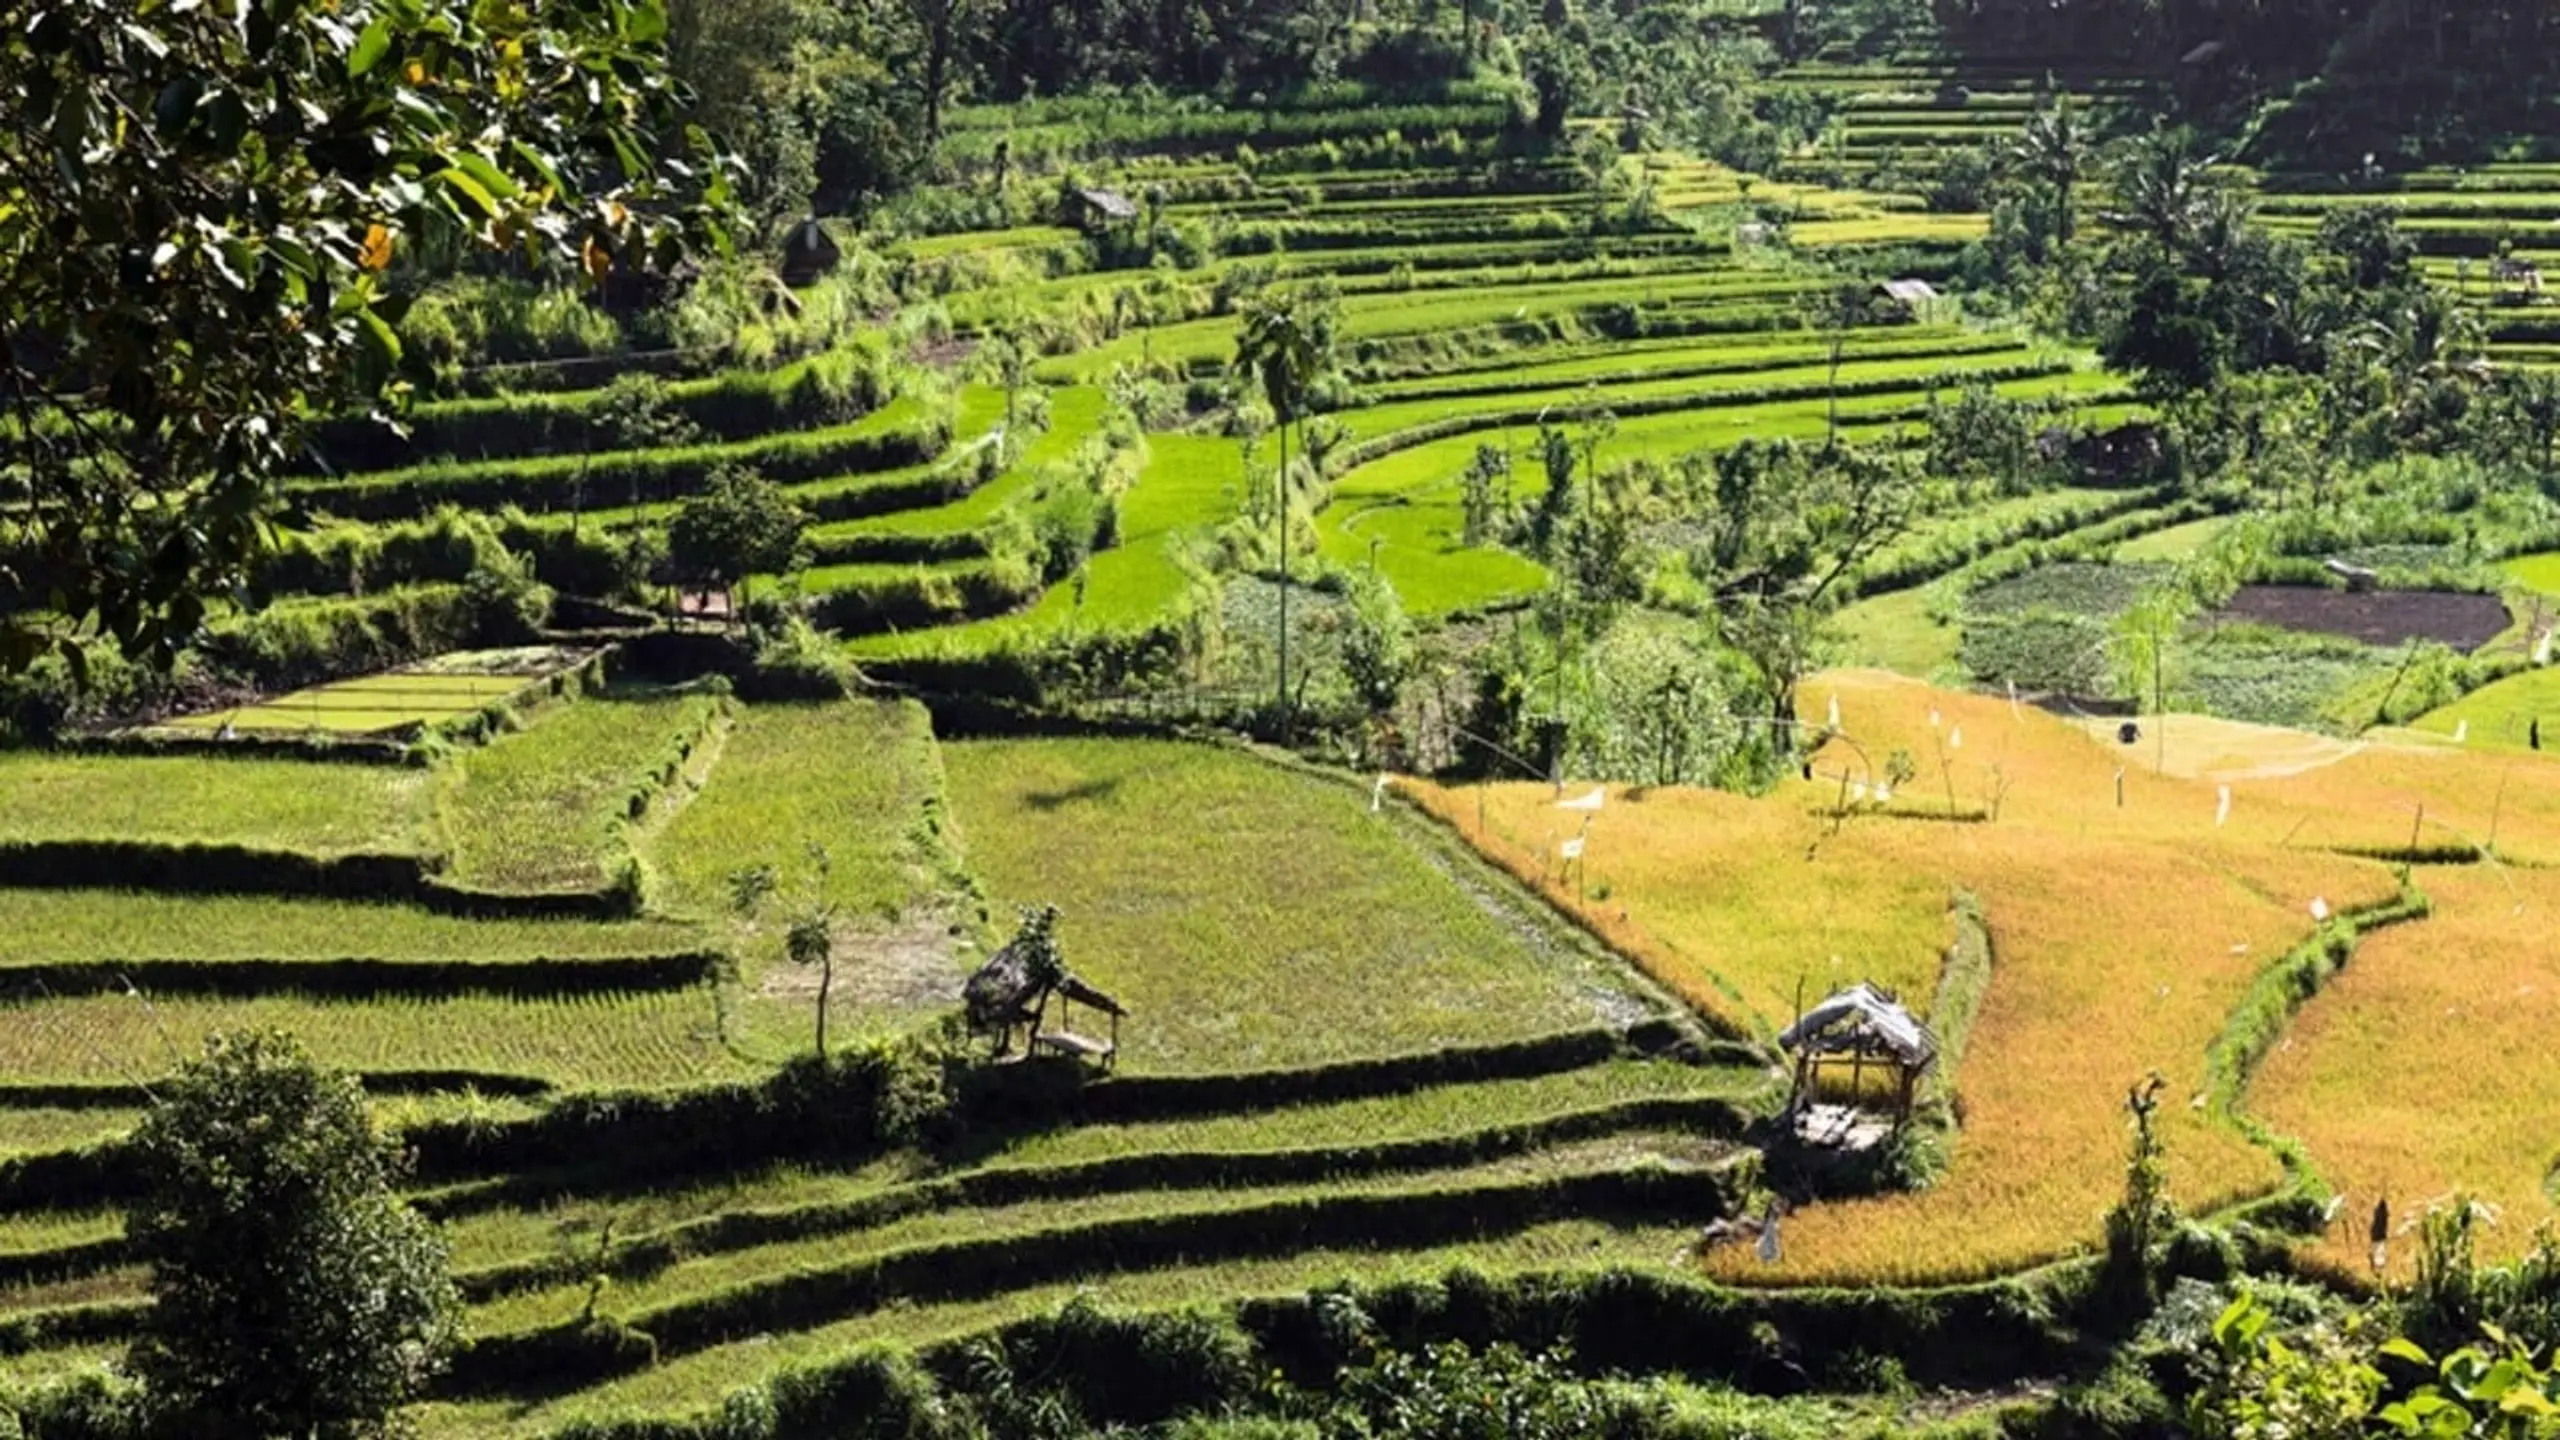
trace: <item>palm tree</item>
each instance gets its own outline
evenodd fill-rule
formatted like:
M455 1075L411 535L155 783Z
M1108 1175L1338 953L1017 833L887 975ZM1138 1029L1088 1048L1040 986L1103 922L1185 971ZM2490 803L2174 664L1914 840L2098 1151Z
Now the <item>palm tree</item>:
M1283 744L1287 743L1292 726L1289 681L1289 627L1290 430L1293 423L1302 424L1306 400L1323 368L1330 327L1305 298L1293 292L1273 292L1249 300L1238 336L1236 367L1258 382L1270 407L1281 439L1278 490L1280 594L1278 628L1279 696Z
M2020 171L2042 182L2054 192L2057 244L2067 248L2075 236L2075 189L2087 168L2090 146L2090 129L2064 95L2038 107L2012 145L2012 157Z
M2212 184L2211 172L2221 157L2203 151L2189 131L2163 129L2130 143L2118 157L2112 178L2118 209L2108 215L2110 222L2146 235L2174 253L2184 253L2209 212Z
M816 1051L822 1063L827 1057L827 1016L833 977L835 904L825 898L831 874L831 859L826 847L813 842L807 847L815 871L812 902L791 923L786 934L786 954L793 964L818 966L820 978L816 1009Z
M2233 191L2208 188L2189 210L2186 241L2195 268L2212 280L2226 279L2248 241L2257 215L2253 205L2242 195Z

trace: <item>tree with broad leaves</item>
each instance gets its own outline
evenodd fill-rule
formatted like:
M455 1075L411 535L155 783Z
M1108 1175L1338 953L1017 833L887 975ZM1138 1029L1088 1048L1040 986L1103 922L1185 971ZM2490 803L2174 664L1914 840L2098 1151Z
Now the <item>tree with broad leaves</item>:
M679 579L687 584L715 587L725 595L752 575L790 570L798 560L807 514L778 486L750 467L724 466L714 472L704 490L686 501L668 527L668 558Z
M2555 474L2555 452L2560 452L2560 379L2545 372L2523 371L2501 376L2500 392L2511 426L2536 465L2538 478L2548 485Z
M0 674L57 648L78 671L85 634L104 632L132 654L166 660L194 636L213 598L238 589L266 538L306 422L358 405L394 412L403 397L401 256L467 242L597 277L669 261L694 238L720 243L728 195L724 166L699 130L688 132L698 162L667 159L675 101L661 67L667 20L658 0L347 0L135 5L123 0L38 0L0 28Z
M960 59L963 43L981 8L984 0L903 0L916 32L925 139L927 146L937 145L941 137L942 117L950 89L954 64Z
M374 1124L355 1076L318 1069L291 1036L268 1033L216 1036L161 1094L131 1140L145 1189L126 1226L133 1256L150 1267L153 1298L129 1361L167 1433L215 1436L343 1435L376 1431L436 1373L458 1338L459 1299L448 1276L444 1240L398 1195L402 1152Z
M1811 662L1819 622L1832 606L1843 582L1909 528L1917 509L1917 487L1906 457L1842 446L1807 449L1791 442L1745 440L1714 459L1713 522L1705 539L1691 550L1691 567L1714 591L1723 639L1751 659L1768 686L1775 723L1792 722L1796 687Z

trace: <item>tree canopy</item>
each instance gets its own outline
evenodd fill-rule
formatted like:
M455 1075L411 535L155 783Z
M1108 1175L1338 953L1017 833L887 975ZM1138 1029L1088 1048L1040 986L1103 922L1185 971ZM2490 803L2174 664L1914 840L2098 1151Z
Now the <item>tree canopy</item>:
M149 1110L131 1142L146 1185L126 1229L135 1257L151 1268L152 1305L131 1358L155 1408L183 1433L230 1437L339 1434L380 1423L438 1371L457 1337L458 1297L447 1274L445 1243L396 1193L402 1153L375 1127L355 1076L321 1071L290 1036L255 1033L214 1037Z
M526 7L445 0L249 0L237 6L131 6L103 0L46 0L0 31L0 293L7 296L0 373L0 673L57 646L78 664L80 633L105 632L133 653L166 656L190 639L215 599L242 586L308 420L352 407L398 405L409 280L420 252L482 248L595 276L667 262L690 232L712 234L727 188L698 130L693 163L670 158L676 99L663 74L667 17L658 0L565 0Z
M726 589L753 575L787 570L794 564L807 516L780 488L753 470L726 466L714 473L704 491L688 499L668 527L669 558L682 580Z

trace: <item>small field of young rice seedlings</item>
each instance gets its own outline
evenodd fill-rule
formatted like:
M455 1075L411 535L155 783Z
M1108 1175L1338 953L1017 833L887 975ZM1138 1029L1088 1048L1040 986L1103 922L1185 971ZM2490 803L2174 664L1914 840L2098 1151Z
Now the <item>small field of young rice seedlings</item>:
M170 728L194 732L303 733L360 736L416 725L431 726L512 699L540 680L522 675L394 672L313 686L253 704L174 718L164 723Z
M242 846L325 855L360 853L420 854L429 850L434 778L423 768L188 755L155 756L0 750L0 842L147 842Z
M634 691L592 695L531 727L462 754L448 770L438 801L438 819L450 848L449 874L461 883L498 891L591 890L611 882L613 861L628 863L627 827L645 818L663 782L674 778L695 745L724 717L720 703L708 695L671 695Z
M1463 859L1434 854L1359 788L1216 747L1095 740L958 742L943 747L970 864L1001 923L1020 905L1056 903L1069 965L1134 1012L1122 1028L1122 1066L1134 1073L1252 1070L1432 1050L1587 1027L1645 1012L1644 1003L1609 988L1607 971L1553 931L1549 918L1492 893Z
M855 701L818 705L760 705L747 708L721 743L712 782L652 835L642 848L665 889L665 907L673 913L717 918L734 910L733 877L766 866L773 870L771 893L781 905L833 904L851 915L898 911L937 896L945 838L938 833L938 776L929 717L915 704Z

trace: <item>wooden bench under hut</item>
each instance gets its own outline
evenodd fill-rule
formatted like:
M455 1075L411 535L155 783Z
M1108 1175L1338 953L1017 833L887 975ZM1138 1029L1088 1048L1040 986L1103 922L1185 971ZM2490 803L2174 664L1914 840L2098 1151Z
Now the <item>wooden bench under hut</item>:
M1129 1012L1115 999L1042 956L1041 947L1017 936L966 982L964 997L970 1031L995 1036L995 1055L1010 1053L1014 1028L1027 1027L1024 1054L1052 1053L1096 1063L1107 1070L1114 1065L1119 1044L1119 1023ZM1108 1019L1107 1038L1098 1038L1067 1028L1072 1006L1082 1006ZM1051 999L1059 1003L1058 1027L1046 1029Z
M1888 992L1862 982L1827 998L1804 1013L1778 1037L1778 1044L1795 1058L1794 1082L1786 1110L1795 1115L1813 1103L1822 1072L1848 1066L1852 1099L1860 1095L1866 1068L1872 1065L1896 1078L1895 1128L1910 1120L1919 1081L1938 1061L1938 1043L1929 1030Z

